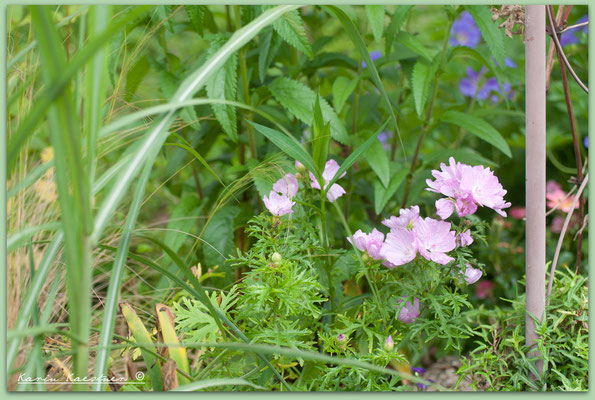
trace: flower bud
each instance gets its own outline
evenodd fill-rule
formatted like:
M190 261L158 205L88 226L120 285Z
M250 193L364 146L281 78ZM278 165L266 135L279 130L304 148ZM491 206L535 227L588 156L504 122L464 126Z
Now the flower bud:
M337 341L339 342L343 342L345 339L345 338L344 334L340 333L337 337Z
M392 335L389 335L386 340L384 344L384 349L388 352L392 351L394 347L394 343L393 340Z
M282 261L282 257L278 252L274 252L276 253L273 253L272 258L271 257L273 263L276 265L277 265Z

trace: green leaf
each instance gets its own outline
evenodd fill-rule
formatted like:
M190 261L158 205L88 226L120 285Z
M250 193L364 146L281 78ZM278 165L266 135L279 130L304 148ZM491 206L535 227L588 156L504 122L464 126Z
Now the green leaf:
M312 59L313 54L311 46L306 35L302 20L298 10L293 10L293 11L286 13L280 18L273 23L273 27L278 34L289 44L305 54Z
M313 121L312 107L315 101L316 94L313 90L301 83L286 77L279 77L272 82L269 86L271 92L277 101L291 113L299 119L307 124L312 125ZM324 119L330 121L331 127L331 134L333 138L341 143L346 145L350 143L350 139L341 121L331 106L330 106L323 97L320 101L320 105Z
M358 84L359 78L351 79L341 76L333 82L332 90L333 96L333 102L337 113L340 113L346 101L353 92Z
M237 66L238 60L235 52L231 56L207 83L206 88L208 96L213 99L236 100L237 84ZM237 141L237 130L236 111L234 107L228 105L212 104L211 106L216 117L225 132L234 142ZM208 51L208 58L210 58L222 47L225 42L223 35L217 34L211 41L211 45Z
M172 9L170 5L161 5L156 7L155 12L158 18L162 21L164 21L166 27L169 32L174 33L174 28L172 20L171 22L171 17Z
M208 267L212 267L216 265L222 266L227 256L232 253L234 247L233 234L235 229L234 224L234 220L241 210L234 206L226 206L218 210L213 216L202 234L203 246L203 254L205 262Z
M259 76L261 83L264 83L265 78L267 69L272 62L280 47L281 41L280 42L279 37L272 28L268 29L259 36L259 45L258 66Z
M193 227L196 225L200 215L200 210L202 209L195 191L187 190L182 193L179 203L176 205L171 214L167 225L167 229L164 240L164 244L171 248L173 251L177 252L180 248L184 241L188 236L183 233L187 232L191 232Z
M330 124L325 122L322 115L322 111L320 105L319 96L317 95L313 110L314 120L312 127L312 154L313 160L319 174L322 174L327 159L331 135L330 130Z
M467 5L463 8L470 13L478 27L492 54L500 65L504 65L505 61L505 47L504 38L505 34L503 30L498 28L497 24L492 19L492 15L488 5Z
M341 175L349 169L368 149L376 140L377 142L377 137L383 130L390 120L387 120L381 127L364 142L360 145L355 148L354 150L341 165L339 169L331 181L326 186L327 189L330 189L337 180L340 179Z
M61 224L57 222L53 222L49 223L41 224L33 226L29 226L12 233L7 239L7 247L6 249L8 253L27 244L24 242L30 240L32 236L40 232L45 231L54 231L60 228Z
M419 59L414 66L411 76L411 85L416 111L419 117L421 117L428 97L431 85L432 79L430 75L431 68L421 59Z
M281 150L294 159L303 164L306 168L314 173L318 173L312 158L295 138L291 137L273 129L266 127L250 121L247 122L254 126L256 130L272 142Z
M172 391L196 391L219 386L249 386L255 389L266 390L266 388L257 385L244 379L240 378L222 378L218 379L209 379L197 381L184 385L178 387L171 390Z
M441 121L456 125L470 132L481 139L492 145L509 157L511 157L511 151L506 141L497 130L484 120L475 116L465 113L451 110L444 113L441 117Z
M396 35L395 41L408 48L417 54L423 57L428 61L431 61L432 55L425 47L421 41L414 35L408 32L401 31Z
M184 7L192 26L197 33L202 37L204 33L204 17L206 6L204 5L185 5Z
M407 19L411 9L413 8L413 5L401 5L397 6L391 18L385 37L385 55L388 57L391 53L393 42L396 36L401 29L402 26Z
M403 182L408 173L408 168L401 168L398 172L392 175L389 185L386 188L382 186L380 182L376 181L374 184L374 201L375 213L379 216L388 202L394 195L400 186Z
M373 34L375 39L376 43L380 43L384 29L385 15L385 5L366 5L365 8L368 19L372 27Z
M368 163L372 169L376 174L384 186L387 187L390 181L390 170L389 159L384 148L379 140L376 140L371 143L369 148L364 154L364 158Z

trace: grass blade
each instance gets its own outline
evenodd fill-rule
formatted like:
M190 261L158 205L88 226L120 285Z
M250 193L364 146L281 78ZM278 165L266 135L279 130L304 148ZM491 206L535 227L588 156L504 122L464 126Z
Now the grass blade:
M221 379L215 379L203 380L190 383L179 387L172 390L173 391L195 391L213 387L222 386L250 386L256 389L264 390L266 389L262 387L240 378L225 378Z

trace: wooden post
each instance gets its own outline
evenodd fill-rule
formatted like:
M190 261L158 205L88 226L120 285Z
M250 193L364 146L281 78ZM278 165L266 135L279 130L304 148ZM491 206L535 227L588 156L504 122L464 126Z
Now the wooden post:
M546 262L545 237L546 221L545 217L546 205L545 191L546 179L546 32L546 17L544 5L527 5L525 11L525 36L526 116L526 313L526 344L530 347L535 344L537 337L535 330L535 324L529 313L543 321L545 305L545 270ZM537 370L543 373L543 359L536 363ZM541 356L538 350L532 350L530 356Z

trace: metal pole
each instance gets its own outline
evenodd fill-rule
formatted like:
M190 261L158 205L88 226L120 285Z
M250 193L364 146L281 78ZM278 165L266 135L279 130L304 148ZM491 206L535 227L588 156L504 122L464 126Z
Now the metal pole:
M526 313L526 343L529 348L535 344L537 337L534 321L529 314L535 315L542 322L545 308L545 270L546 262L545 239L545 215L546 205L545 191L546 151L545 147L546 139L546 54L545 5L527 5L525 11L525 44L526 108ZM543 360L539 360L536 365L538 372L543 373ZM530 352L531 356L542 357L538 350L534 349Z

